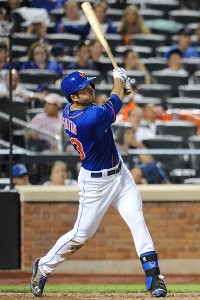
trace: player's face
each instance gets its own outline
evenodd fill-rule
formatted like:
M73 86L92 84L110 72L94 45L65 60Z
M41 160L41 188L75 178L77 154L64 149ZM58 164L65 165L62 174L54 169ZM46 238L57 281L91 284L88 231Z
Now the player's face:
M77 92L77 99L76 104L77 104L81 106L87 106L91 104L92 103L94 103L95 99L95 92L93 88L89 85L87 85L87 86Z

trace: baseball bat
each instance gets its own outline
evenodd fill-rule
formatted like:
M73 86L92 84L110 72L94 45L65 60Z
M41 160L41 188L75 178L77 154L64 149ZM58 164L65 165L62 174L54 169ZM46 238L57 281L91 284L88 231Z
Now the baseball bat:
M115 70L116 68L117 70L118 66L114 57L109 46L107 41L104 36L100 23L90 3L88 2L83 2L81 5L83 11L90 25L95 33L97 37L107 54ZM126 90L125 92L126 94L130 94L131 92L131 90Z

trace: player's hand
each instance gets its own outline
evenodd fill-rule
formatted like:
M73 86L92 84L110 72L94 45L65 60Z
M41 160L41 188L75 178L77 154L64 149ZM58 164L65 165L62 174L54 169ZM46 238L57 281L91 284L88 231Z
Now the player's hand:
M125 81L127 77L127 76L125 72L124 68L116 68L118 69L113 69L113 78L116 79L114 78L119 78L123 80L125 83Z
M126 77L125 81L124 82L124 89L127 90L131 90L131 81L130 77Z

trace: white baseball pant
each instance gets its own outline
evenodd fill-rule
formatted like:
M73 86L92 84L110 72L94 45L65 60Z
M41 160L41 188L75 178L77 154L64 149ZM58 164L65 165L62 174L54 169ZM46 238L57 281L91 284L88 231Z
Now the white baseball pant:
M40 259L40 268L42 273L47 275L53 272L62 262L70 257L73 253L87 242L94 234L99 226L100 222L110 205L116 208L130 229L134 241L137 254L139 256L143 253L154 251L154 246L143 216L142 203L138 190L130 173L124 163L122 163L121 171L117 174L107 176L107 170L102 170L102 178L91 178L91 172L81 168L78 179L79 189L79 206L77 219L73 229L58 239L56 243L50 251L45 256Z

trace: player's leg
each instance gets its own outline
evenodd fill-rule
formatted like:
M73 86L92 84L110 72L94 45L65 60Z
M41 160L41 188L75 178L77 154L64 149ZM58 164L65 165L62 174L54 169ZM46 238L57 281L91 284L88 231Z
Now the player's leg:
M58 240L51 250L43 257L35 261L31 283L31 287L32 293L36 296L42 296L44 286L46 282L47 276L51 274L62 262L70 257L74 252L80 248L93 236L97 229L101 220L111 203L114 197L117 197L117 187L118 181L114 182L112 178L107 179L107 177L99 179L100 178L90 178L79 176L79 185L80 193L78 216L73 229L58 239Z
M143 214L141 197L129 171L124 164L120 176L121 176L122 186L119 196L112 204L118 211L129 227L131 231L134 241L137 253L141 260L143 269L146 275L146 288L151 292L153 296L160 297L165 297L167 293L167 290L163 280L163 277L160 272L157 254L154 248L153 242L145 222Z

